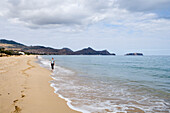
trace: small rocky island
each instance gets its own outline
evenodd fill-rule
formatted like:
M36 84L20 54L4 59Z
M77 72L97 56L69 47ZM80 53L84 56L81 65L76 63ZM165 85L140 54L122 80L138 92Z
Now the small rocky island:
M128 53L126 54L124 55L126 56L143 56L143 53Z

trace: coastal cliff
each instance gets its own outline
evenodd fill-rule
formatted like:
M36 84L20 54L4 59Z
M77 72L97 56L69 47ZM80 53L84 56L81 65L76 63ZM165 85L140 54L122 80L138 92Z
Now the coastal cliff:
M16 52L21 51L25 52L26 53L32 54L45 55L117 55L114 53L110 53L106 50L97 51L89 47L81 50L75 51L72 50L68 48L57 49L49 47L41 46L27 46L23 44L10 40L2 39L0 39L0 48L4 48L6 50L11 50Z

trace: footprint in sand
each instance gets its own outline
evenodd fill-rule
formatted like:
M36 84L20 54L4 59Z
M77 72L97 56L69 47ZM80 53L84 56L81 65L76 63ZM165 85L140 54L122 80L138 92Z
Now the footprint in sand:
M20 113L22 109L20 107L16 106L15 105L15 109L14 113Z
M28 87L24 87L24 89L31 89Z
M17 99L13 101L15 103L19 100Z
M15 106L15 110L11 113L20 113L22 109L18 106L14 105L20 100L17 99L13 101L13 105ZM21 94L21 98L24 98L26 96L23 94ZM23 93L25 91L23 90L20 92Z
M23 94L22 93L21 98L24 98L26 96Z

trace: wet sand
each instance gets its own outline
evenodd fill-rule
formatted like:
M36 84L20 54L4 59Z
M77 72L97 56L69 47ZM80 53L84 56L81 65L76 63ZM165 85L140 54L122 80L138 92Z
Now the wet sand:
M76 113L78 112L71 109L67 106L66 101L58 97L58 95L54 93L54 89L51 87L49 81L53 79L49 76L51 73L50 71L46 69L39 66L39 64L35 63L36 59L35 60L35 56L20 56L16 57L0 57L0 113Z

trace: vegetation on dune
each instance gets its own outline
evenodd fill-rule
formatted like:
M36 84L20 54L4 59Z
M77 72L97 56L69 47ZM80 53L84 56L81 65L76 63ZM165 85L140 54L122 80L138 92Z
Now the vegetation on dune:
M19 53L12 50L5 50L5 48L0 48L0 53L3 53L7 55L21 55Z

